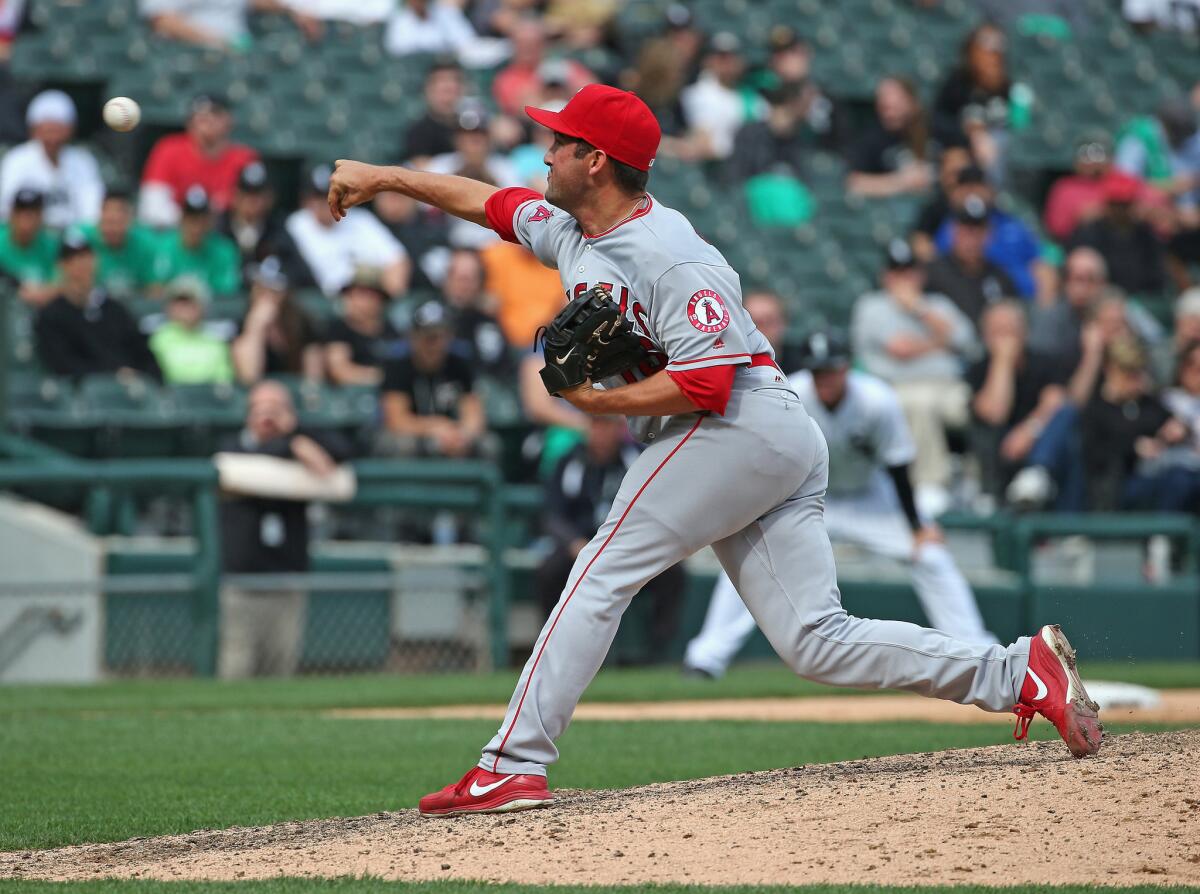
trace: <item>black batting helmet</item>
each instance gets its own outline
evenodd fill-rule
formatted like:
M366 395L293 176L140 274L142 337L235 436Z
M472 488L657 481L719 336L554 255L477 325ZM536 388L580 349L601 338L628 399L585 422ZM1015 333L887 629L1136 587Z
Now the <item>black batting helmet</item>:
M848 340L843 332L836 329L830 328L815 330L806 336L801 345L800 358L803 368L810 370L830 369L847 366L851 363L851 352Z

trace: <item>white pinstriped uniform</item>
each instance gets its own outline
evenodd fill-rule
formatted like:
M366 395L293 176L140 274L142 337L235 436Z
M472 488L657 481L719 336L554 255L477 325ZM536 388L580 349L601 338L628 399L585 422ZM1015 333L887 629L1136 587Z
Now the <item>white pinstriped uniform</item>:
M830 466L825 513L826 528L832 541L854 544L869 552L909 564L916 593L932 626L965 641L995 643L995 638L986 630L969 586L944 544L925 543L914 555L913 536L886 468L911 464L916 451L896 394L885 381L864 372L850 371L845 394L837 406L829 409L818 400L811 373L802 370L789 379L811 417L818 423L830 449ZM756 624L726 574L722 574L714 587L703 628L688 645L685 663L720 677L754 630Z

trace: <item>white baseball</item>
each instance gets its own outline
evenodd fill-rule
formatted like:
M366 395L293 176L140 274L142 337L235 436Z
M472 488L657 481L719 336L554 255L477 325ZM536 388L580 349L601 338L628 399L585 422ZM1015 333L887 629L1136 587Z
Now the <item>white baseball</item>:
M117 132L127 132L132 130L138 125L141 115L141 111L137 102L127 97L114 97L106 102L103 108L103 119L108 126Z

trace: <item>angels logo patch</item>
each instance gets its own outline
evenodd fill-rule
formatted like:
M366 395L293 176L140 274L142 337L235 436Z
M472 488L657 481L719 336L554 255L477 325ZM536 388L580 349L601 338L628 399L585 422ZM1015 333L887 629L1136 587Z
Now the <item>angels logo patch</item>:
M721 297L715 291L704 289L692 294L687 306L688 318L692 326L705 333L717 333L727 328L731 320L730 314Z
M548 219L553 216L553 212L551 211L543 205L538 205L528 221L530 223L540 222Z

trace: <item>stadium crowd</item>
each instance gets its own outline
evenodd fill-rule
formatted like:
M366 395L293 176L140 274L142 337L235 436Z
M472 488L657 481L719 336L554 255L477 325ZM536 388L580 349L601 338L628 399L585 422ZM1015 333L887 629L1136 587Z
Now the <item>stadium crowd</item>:
M1088 25L1071 3L982 4L994 17L966 34L959 60L929 103L902 73L878 80L872 108L853 108L810 74L817 47L786 23L772 29L759 67L733 32L704 33L685 4L667 6L660 32L631 50L610 40L619 0L358 0L354 5L324 0L140 0L139 11L162 39L253 54L249 16L287 15L308 41L321 41L332 20L383 27L383 49L392 54L433 54L424 82L424 109L387 162L473 177L501 186L545 187L543 156L549 137L521 114L526 104L559 109L582 84L600 80L637 91L656 113L665 131L661 151L737 189L759 227L796 225L813 213L807 186L813 152L834 152L846 161L845 191L866 201L906 195L922 200L907 239L893 239L880 253L877 289L845 300L856 364L896 386L919 448L914 478L922 508L1032 506L1083 509L1200 510L1200 112L1200 86L1128 121L1117 133L1078 133L1074 167L1048 186L1037 222L1005 210L1010 137L1034 113L1030 90L1009 67L1005 46L1018 11ZM192 97L183 131L159 138L139 171L106 184L95 156L78 141L76 103L59 89L35 89L23 109L24 127L0 162L0 266L35 317L36 354L44 373L77 379L103 373L175 384L234 383L248 387L275 376L379 390L379 429L368 449L385 456L495 457L498 446L487 419L487 382L513 391L537 436L532 464L563 507L579 497L580 482L605 480L579 468L620 461L620 450L587 445L610 435L541 389L533 337L563 303L560 279L520 246L397 195L385 195L335 225L325 201L330 159L305 165L298 194L279 193L278 161L234 140L235 107L215 92ZM801 334L809 321L784 316L805 297L747 290L746 304L787 361L786 333ZM1127 1L1126 14L1138 29L1199 27L1194 5ZM0 3L2 40L20 40L20 3ZM494 68L490 97L472 95L468 72ZM245 297L233 319L211 318L212 300ZM127 307L131 298L155 298L161 310L139 321ZM315 319L298 295L324 294L330 319ZM612 63L592 70L578 60L587 49ZM567 555L579 537L564 532L558 549ZM559 517L549 526L569 533L577 522Z

